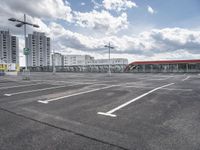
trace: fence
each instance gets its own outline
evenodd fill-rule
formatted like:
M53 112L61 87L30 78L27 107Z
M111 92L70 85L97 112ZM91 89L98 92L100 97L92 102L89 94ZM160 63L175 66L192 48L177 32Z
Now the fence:
M78 66L56 66L55 68L56 72L90 72L103 73L108 72L109 68L109 66L107 65L84 65L86 66L80 65L76 65ZM32 72L51 72L53 71L53 67L51 66L45 66L41 67L28 67L28 69ZM125 69L127 65L121 64L123 65L119 65L119 64L117 65L110 65L110 68L111 72L116 73L120 73L124 72L124 68ZM21 72L23 69L25 68L21 68Z
M126 67L125 72L141 72L158 73L180 73L178 72L183 73L191 73L200 72L200 64L198 63L196 64L152 64L138 65L136 64L127 66L127 69Z

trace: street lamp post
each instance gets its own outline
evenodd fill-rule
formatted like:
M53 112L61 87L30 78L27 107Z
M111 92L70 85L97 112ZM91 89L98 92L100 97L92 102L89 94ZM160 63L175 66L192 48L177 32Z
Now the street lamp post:
M53 48L53 53L52 57L53 55L52 59L52 63L54 64L52 64L53 68L53 72L54 76L56 72L55 63L55 52Z
M26 24L24 24L24 46L25 44L24 48L26 48ZM26 70L29 70L27 69L28 67L28 55L25 55L26 66ZM24 13L24 22L26 22L26 15Z
M30 50L26 48L26 25L33 26L31 27L39 28L39 25L30 23L26 21L26 14L24 14L24 20L22 20L24 21L13 18L9 18L8 20L13 22L17 22L19 24L16 24L16 27L22 27L24 24L24 41L25 45L24 50L24 54L26 58L26 72L28 69L27 70L28 66L28 55Z
M104 46L105 47L107 47L109 51L109 69L108 67L109 71L108 69L109 76L111 76L110 63L110 49L114 49L114 47L110 45L110 41L109 44Z

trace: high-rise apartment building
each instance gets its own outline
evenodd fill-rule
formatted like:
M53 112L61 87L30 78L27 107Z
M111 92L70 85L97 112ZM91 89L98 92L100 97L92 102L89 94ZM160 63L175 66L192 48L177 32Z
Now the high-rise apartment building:
M0 59L2 60L6 63L12 63L19 64L19 45L18 38L15 36L10 35L10 32L8 31L0 31Z
M50 42L50 38L45 35L45 33L41 32L33 32L33 34L28 34L28 37L26 37L26 48L29 48L30 50L30 54L28 56L28 66L31 67L40 67L49 66L51 65L50 62L51 47Z

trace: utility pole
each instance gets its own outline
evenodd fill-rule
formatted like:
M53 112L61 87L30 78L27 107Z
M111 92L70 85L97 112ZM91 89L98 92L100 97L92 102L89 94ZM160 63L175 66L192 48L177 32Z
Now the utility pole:
M25 45L24 49L26 49L26 24L24 24L24 45ZM26 70L28 70L28 55L25 55L26 65ZM26 22L26 15L24 13L24 22Z
M114 47L110 45L110 41L109 44L104 46L105 47L107 47L109 51L108 50L109 56L109 65L108 68L109 66L108 71L109 76L111 76L110 63L110 49L114 49Z

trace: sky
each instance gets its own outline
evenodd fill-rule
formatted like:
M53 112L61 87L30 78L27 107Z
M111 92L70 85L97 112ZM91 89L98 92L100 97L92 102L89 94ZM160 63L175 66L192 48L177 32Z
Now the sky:
M134 61L163 60L200 59L200 0L1 0L0 7L0 14L1 20L0 25L0 29L10 30L11 34L19 36L20 58L20 64L24 66L24 57L22 51L24 45L23 32L23 28L17 28L13 22L9 22L7 19L13 17L19 19L23 19L23 14L27 14L27 21L40 25L39 29L28 27L27 32L31 33L34 31L45 32L47 36L51 37L52 47L55 52L59 52L63 54L76 54L83 55L88 54L98 59L103 58L108 58L108 50L104 47L109 41L114 48L111 52L111 58L127 58L130 62Z

